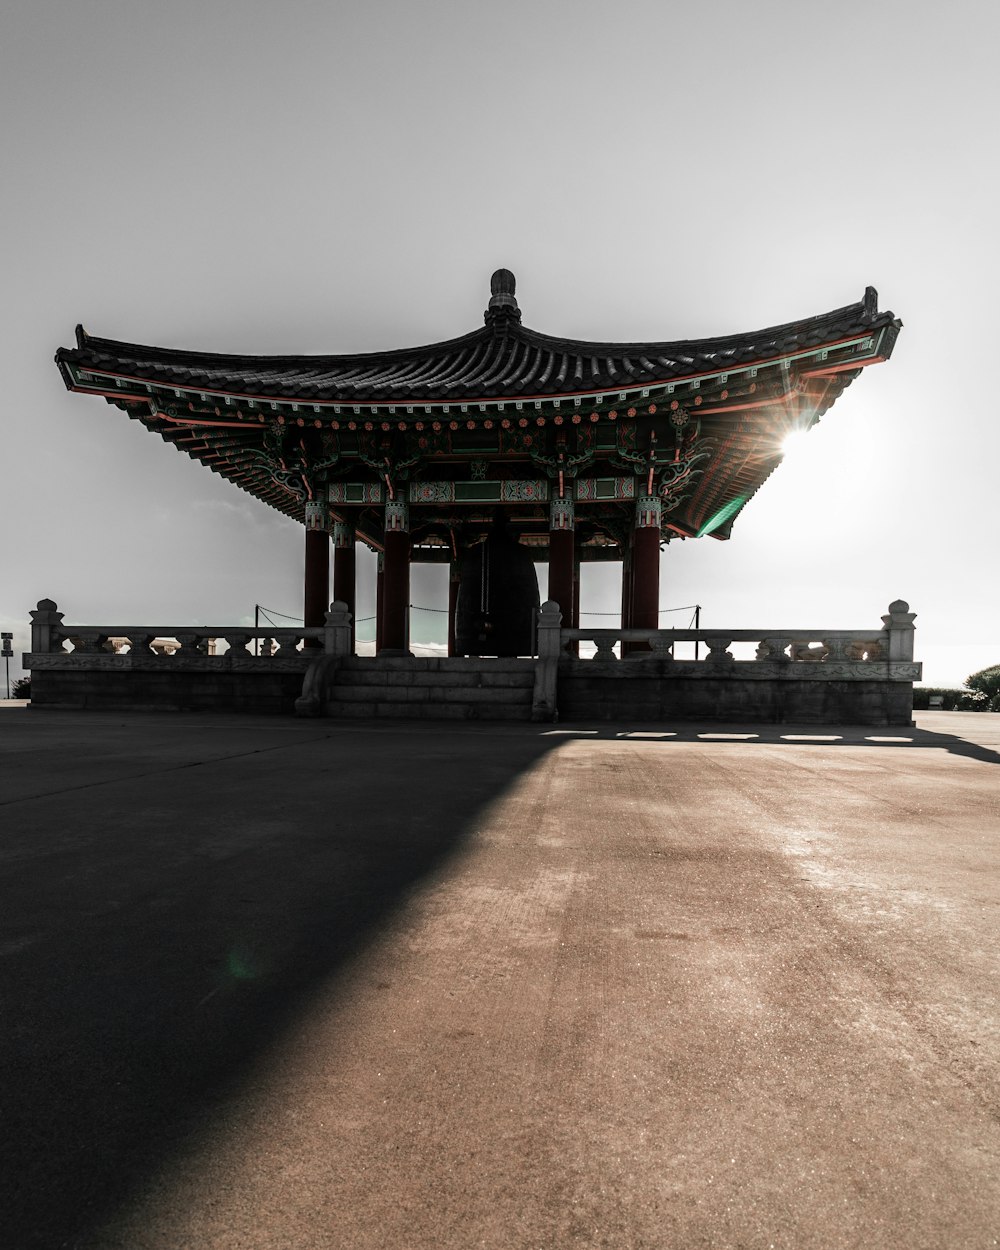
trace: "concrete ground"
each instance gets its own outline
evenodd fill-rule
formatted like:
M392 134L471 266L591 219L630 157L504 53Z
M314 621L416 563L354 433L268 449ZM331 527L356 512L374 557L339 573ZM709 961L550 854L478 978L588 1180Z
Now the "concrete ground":
M388 1248L709 1247L725 1250L981 1247L1000 1245L1000 977L999 973L1000 715L923 713L915 730L700 726L476 726L69 713L0 709L0 1188L2 1250L307 1250Z

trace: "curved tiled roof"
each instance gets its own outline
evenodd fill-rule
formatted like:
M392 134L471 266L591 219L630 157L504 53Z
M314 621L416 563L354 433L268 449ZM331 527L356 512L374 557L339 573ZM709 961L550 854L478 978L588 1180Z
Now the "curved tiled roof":
M178 449L289 516L306 521L306 501L328 486L328 474L358 486L437 470L453 478L469 460L486 458L496 481L521 471L563 477L563 456L599 481L621 473L653 482L667 501L664 533L728 538L734 519L780 461L782 438L819 420L866 366L889 358L901 325L890 312L878 312L876 291L869 286L862 300L827 313L748 333L681 341L629 343L588 342L543 334L522 325L511 272L495 272L483 327L457 338L411 349L325 356L244 356L158 348L91 336L78 327L76 348L60 349L55 358L68 389L102 396ZM593 525L627 524L632 503L596 494L585 509ZM381 532L378 508L353 515L363 539L378 547ZM519 523L547 532L547 510L542 506ZM427 523L441 521L435 504L426 504Z
M68 365L159 385L256 398L307 402L378 403L424 403L432 399L454 402L520 398L541 399L653 385L754 364L813 349L896 323L892 312L878 312L876 291L870 287L861 301L824 314L748 333L673 342L601 343L554 337L523 327L514 293L514 276L503 270L494 275L484 327L457 338L419 347L381 352L319 356L241 356L152 347L91 336L78 327L76 348L59 350L55 357L69 386Z

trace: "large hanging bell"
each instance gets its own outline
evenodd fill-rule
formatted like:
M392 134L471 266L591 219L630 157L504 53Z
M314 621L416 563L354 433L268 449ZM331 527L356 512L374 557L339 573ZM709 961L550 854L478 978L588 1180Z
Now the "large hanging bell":
M484 541L466 551L459 562L459 585L456 615L456 655L509 657L530 655L534 644L533 624L539 604L539 593L535 569L529 549L521 545L502 522L494 526Z

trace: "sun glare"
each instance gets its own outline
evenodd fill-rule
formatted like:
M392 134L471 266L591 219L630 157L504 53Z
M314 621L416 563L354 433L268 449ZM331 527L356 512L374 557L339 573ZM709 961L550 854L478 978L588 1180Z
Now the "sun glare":
M808 431L798 430L790 433L783 440L781 446L781 452L784 459L797 458L805 448L805 441L808 436Z

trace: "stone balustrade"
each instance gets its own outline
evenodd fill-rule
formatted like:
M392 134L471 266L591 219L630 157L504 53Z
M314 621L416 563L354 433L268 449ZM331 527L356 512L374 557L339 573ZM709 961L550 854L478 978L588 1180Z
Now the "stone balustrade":
M559 606L549 600L538 611L531 716L536 720L596 718L793 720L885 724L910 723L913 682L921 677L921 665L914 661L914 615L903 600L891 604L878 629L681 629L563 628ZM42 600L31 614L31 649L23 663L32 672L33 704L72 707L220 708L321 714L328 689L353 649L350 613L344 603L332 603L322 627L269 628L66 624L54 601ZM406 664L399 660L392 681L407 684ZM677 644L698 648L698 658L680 658ZM749 649L753 658L735 658L732 648ZM592 658L577 656L581 644L594 648ZM485 674L497 661L480 660Z
M576 715L595 715L601 705L645 698L647 707L658 707L662 716L670 712L710 715L711 705L719 706L722 689L734 716L769 719L783 710L811 719L820 700L832 708L838 696L844 717L882 714L874 706L875 697L896 707L885 715L897 722L906 697L911 697L912 683L920 678L921 665L914 662L914 615L903 600L891 603L879 629L685 629L563 628L557 603L544 603L538 614L538 654L534 707L536 719L550 719L566 703ZM818 699L801 688L802 683L829 683L832 691ZM698 658L677 658L677 644L697 644ZM752 658L735 658L733 644L752 645ZM593 647L593 656L577 656L581 644ZM857 683L855 694L843 694L842 683ZM882 689L887 681L900 687L894 692ZM645 687L630 679L643 678ZM755 694L749 682L761 687Z
M319 652L339 656L351 653L350 617L345 604L332 603L323 627L264 628L158 625L68 625L52 600L42 600L31 614L31 651L24 656L24 666L32 670L85 668L90 669L208 670L305 670Z
M331 605L323 626L255 629L239 626L68 624L52 600L42 600L31 614L31 650L22 660L32 676L32 706L166 710L216 710L291 713L306 679L318 660L335 665L352 652L350 613L342 602Z
M562 628L558 606L550 601L541 606L538 619L538 652L568 658L580 643L591 644L595 652L588 662L616 661L625 643L643 648L626 653L628 661L656 658L684 664L739 665L742 670L748 665L803 664L834 666L874 664L878 662L911 663L913 659L915 616L903 600L891 604L879 630L783 629L693 629ZM674 660L677 643L693 643L704 648L704 659ZM736 643L757 643L753 660L736 660L729 648ZM862 670L860 676L870 676L870 670Z
M634 660L652 655L664 659L676 659L676 644L695 643L701 651L700 658L707 663L741 663L768 661L774 663L808 663L869 662L888 658L889 631L855 630L778 630L644 629L575 629L560 629L561 650L571 654L571 644L588 643L595 649L591 659L600 661L620 659L623 644L639 644L643 649L627 652L623 658ZM729 649L735 643L757 643L753 660L737 660ZM678 662L691 663L691 657Z

